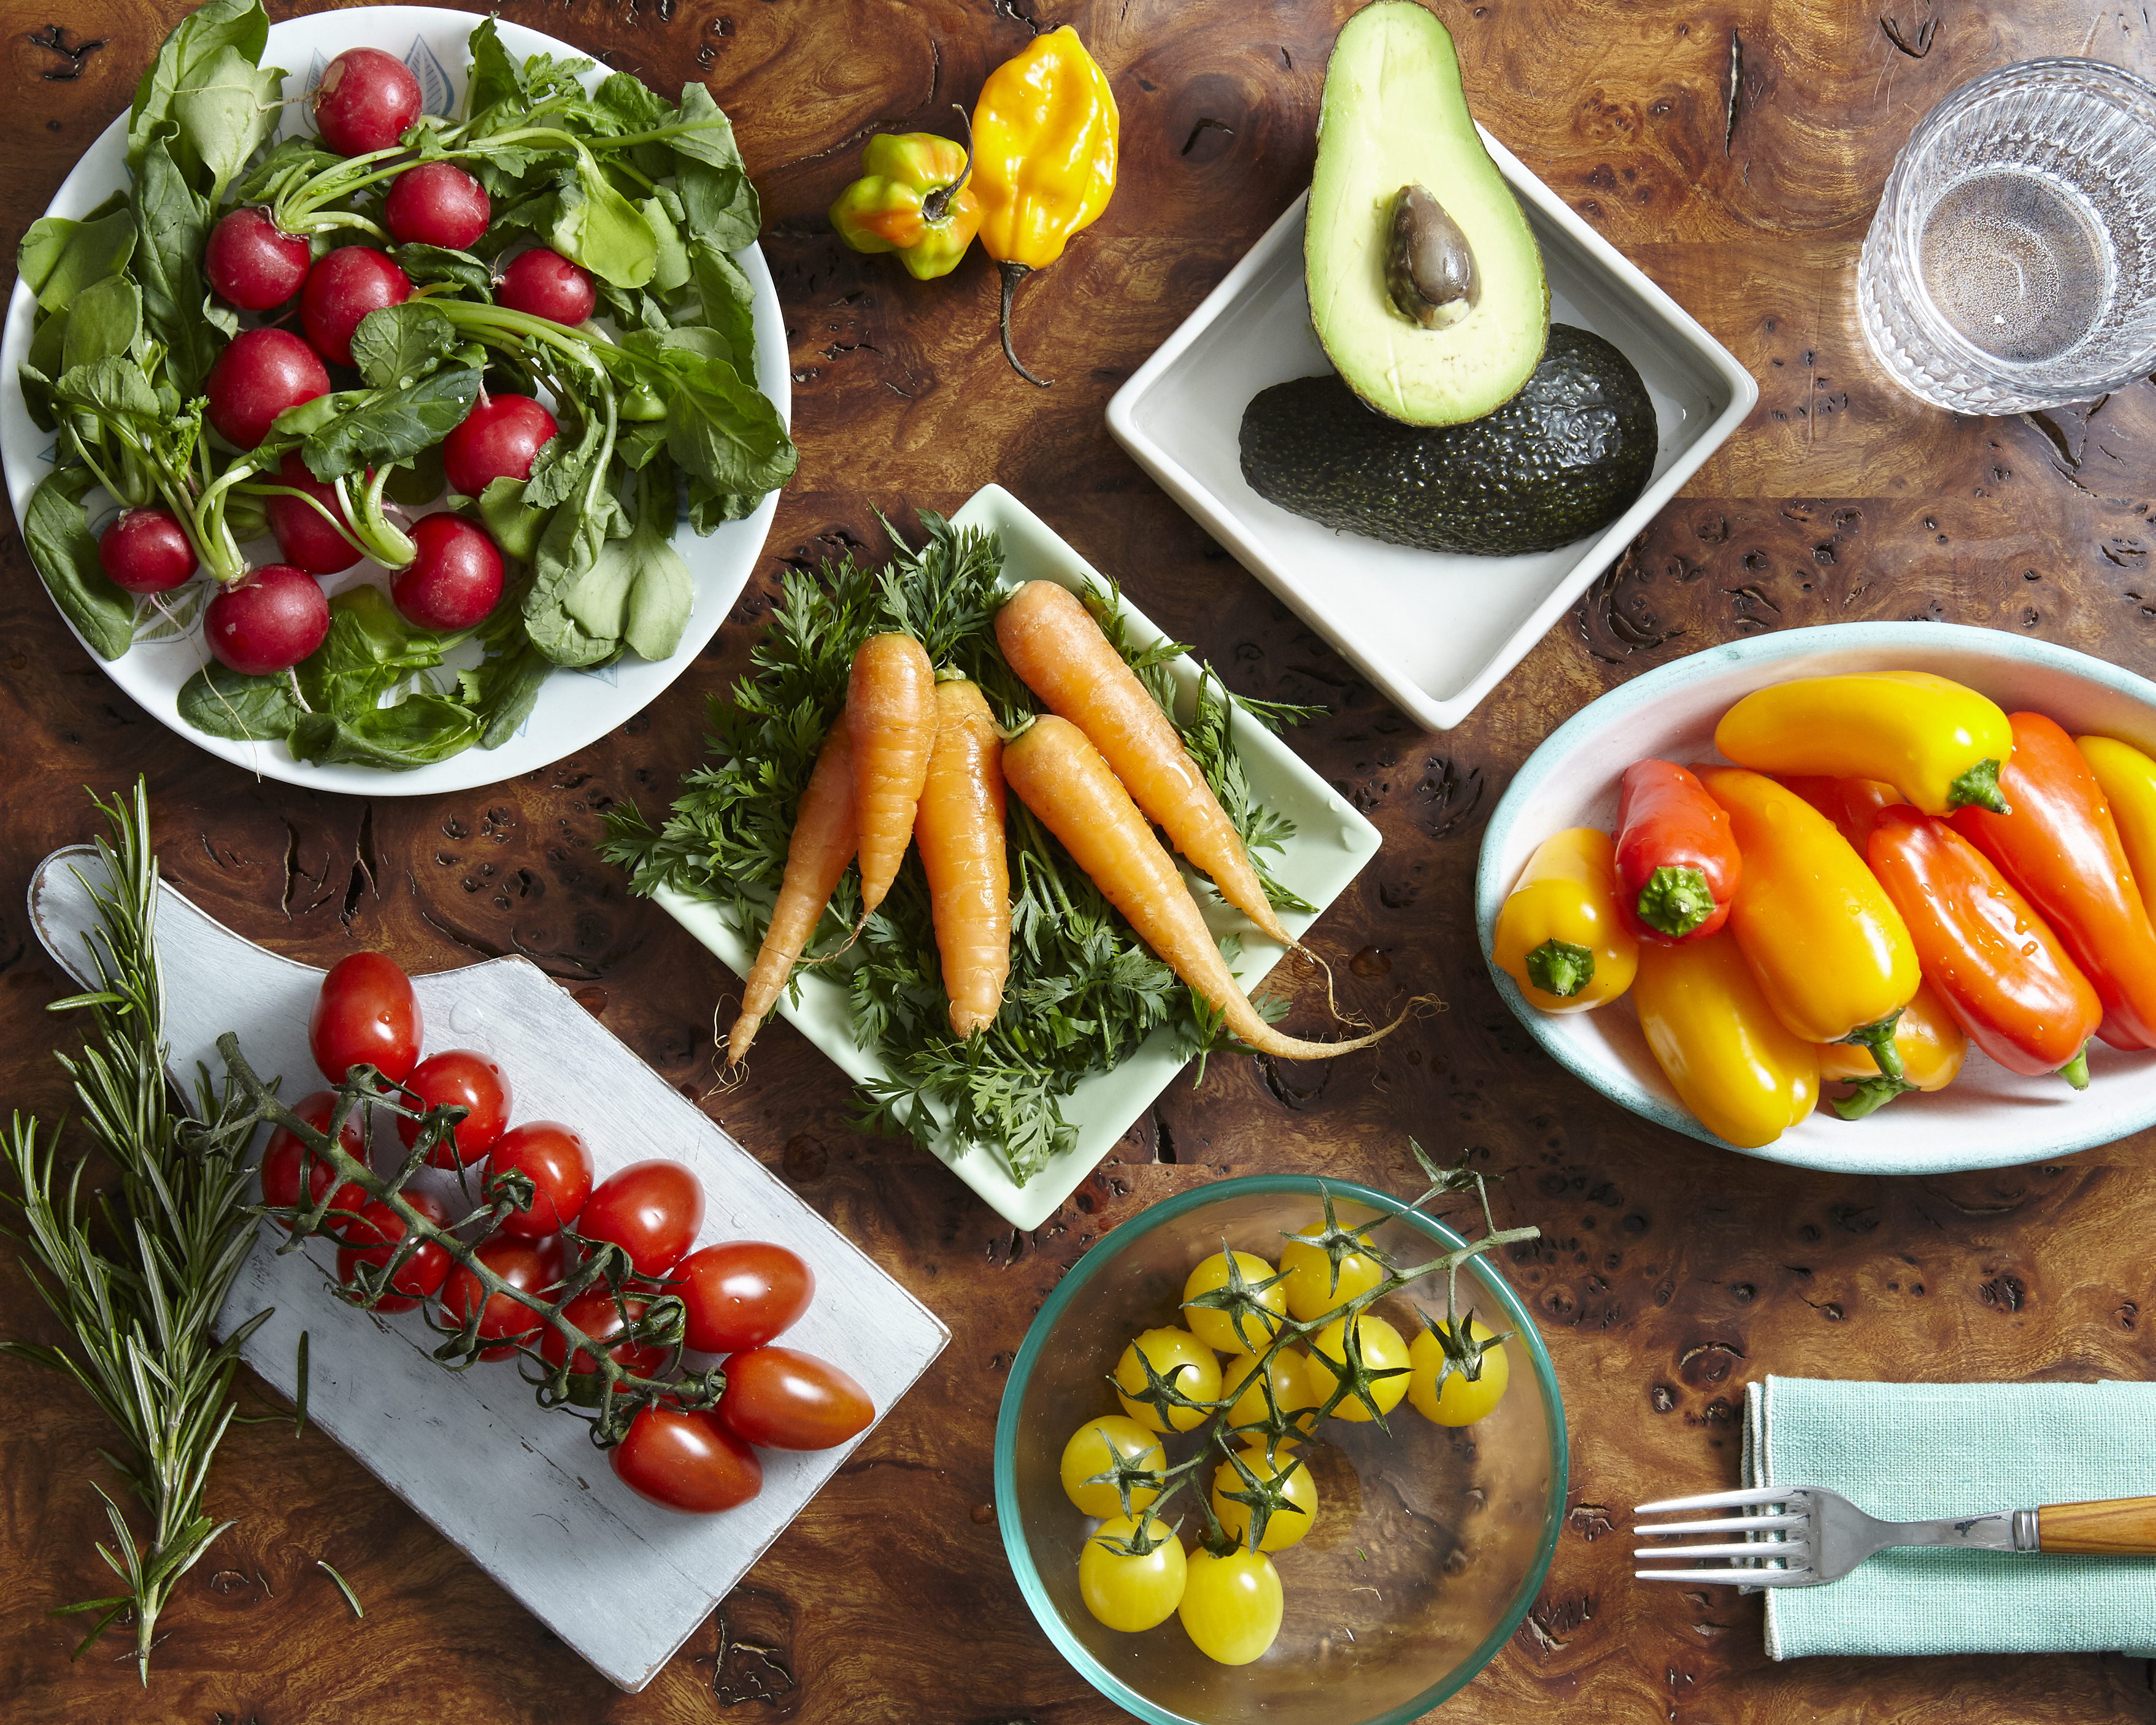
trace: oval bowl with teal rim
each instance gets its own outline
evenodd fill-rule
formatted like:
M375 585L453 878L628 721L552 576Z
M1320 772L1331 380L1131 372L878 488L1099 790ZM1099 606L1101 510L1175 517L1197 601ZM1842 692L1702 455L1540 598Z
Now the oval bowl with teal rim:
M1721 714L1749 691L1794 678L1899 669L1933 672L1975 688L2009 711L2046 713L2075 735L2105 734L2156 753L2156 683L2087 655L2003 631L1930 623L1861 623L1778 631L1715 647L1656 668L1594 701L1556 731L1530 756L1495 809L1481 846L1476 894L1481 950L1489 960L1498 911L1535 847L1553 833L1581 824L1613 831L1620 774L1643 757L1720 763L1712 737ZM2020 1164L2105 1145L2156 1124L2156 1053L2123 1053L2092 1043L2090 1089L2076 1094L2061 1080L2010 1074L1973 1047L1956 1081L1938 1094L1905 1096L1861 1121L1845 1123L1825 1106L1770 1144L1744 1154L1842 1173L1933 1173ZM1493 963L1490 971L1505 1002L1545 1050L1574 1076L1641 1117L1721 1146L1681 1105L1648 1048L1628 998L1591 1012L1549 1015L1532 1007Z
M1121 1411L1106 1378L1131 1337L1143 1329L1174 1322L1188 1272L1222 1244L1276 1261L1282 1236L1321 1219L1321 1193L1329 1191L1343 1224L1373 1221L1372 1243L1404 1266L1429 1262L1462 1243L1452 1230L1388 1195L1349 1183L1285 1174L1221 1180L1158 1203L1111 1230L1077 1262L1038 1314L1013 1365L996 1429L995 1503L1008 1555L1030 1608L1056 1647L1104 1697L1152 1725L1406 1725L1469 1682L1512 1635L1533 1600L1551 1560L1567 1497L1565 1419L1550 1360L1527 1310L1496 1269L1478 1260L1459 1277L1460 1306L1517 1337L1506 1344L1510 1381L1498 1407L1477 1425L1454 1430L1433 1425L1404 1402L1388 1419L1392 1431L1329 1420L1307 1452L1319 1498L1317 1519L1300 1543L1274 1556L1286 1598L1282 1629L1268 1652L1247 1666L1218 1666L1198 1651L1174 1617L1142 1634L1119 1634L1096 1622L1080 1598L1077 1563L1093 1523L1064 1494L1058 1469L1065 1442L1086 1420ZM1442 1277L1415 1282L1373 1308L1411 1337L1416 1307L1443 1312ZM1166 1512L1189 1543L1202 1518L1187 1489Z

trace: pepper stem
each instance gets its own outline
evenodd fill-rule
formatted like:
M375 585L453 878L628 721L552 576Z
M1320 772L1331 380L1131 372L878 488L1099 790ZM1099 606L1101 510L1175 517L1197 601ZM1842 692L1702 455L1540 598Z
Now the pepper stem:
M1527 953L1523 965L1531 983L1541 993L1566 999L1578 993L1593 978L1595 967L1592 950L1551 937Z
M940 225L947 218L951 204L967 183L972 170L973 136L969 115L962 105L953 103L952 106L960 114L966 130L964 164L957 178L947 185L937 187L923 199L921 212L923 220L932 225Z
M1904 1064L1894 1041L1895 1030L1904 1008L1898 1008L1872 1024L1860 1027L1837 1040L1843 1045L1867 1047L1871 1053L1883 1076L1897 1081L1906 1078Z
M1005 261L998 263L1002 281L999 329L1003 350L1011 367L1028 382L1044 388L1050 387L1050 382L1036 375L1020 362L1014 349L1011 330L1011 318L1014 292L1019 281L1031 272L1029 265Z
M1655 869L1640 891L1635 909L1641 922L1671 940L1681 940L1709 919L1716 907L1712 889L1704 871L1697 866L1667 865Z
M1949 810L1964 807L1975 806L2002 816L2011 813L1998 783L2001 764L1998 759L1987 757L1973 766L1952 782L1948 788L1948 804Z
M1844 1121L1861 1120L1902 1094L1920 1088L1903 1079L1891 1078L1882 1075L1856 1082L1851 1089L1840 1097L1830 1099L1834 1111Z
M2076 1091L2084 1091L2089 1086L2090 1076L2087 1058L2087 1044L2071 1060L2058 1070L2058 1076L2064 1078Z

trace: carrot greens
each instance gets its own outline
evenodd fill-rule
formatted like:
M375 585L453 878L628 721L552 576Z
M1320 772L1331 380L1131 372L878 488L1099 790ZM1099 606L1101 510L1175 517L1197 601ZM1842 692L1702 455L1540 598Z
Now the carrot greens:
M849 989L857 1043L879 1055L887 1075L861 1086L857 1116L865 1128L911 1137L942 1154L980 1147L1000 1158L1021 1185L1076 1139L1062 1106L1082 1080L1116 1066L1157 1031L1168 1033L1186 1055L1235 1046L1219 1016L1154 955L1040 823L1015 798L1008 809L1012 966L1002 1008L990 1027L963 1041L952 1034L924 871L914 851L851 948L845 942L860 915L859 873L850 869L834 894L806 955ZM854 650L871 634L902 629L919 639L938 670L955 670L978 684L1001 725L1015 730L1041 710L998 649L992 620L1007 595L998 540L922 512L927 538L876 570L847 560L790 573L750 675L711 706L708 761L689 773L670 814L656 827L628 804L611 814L605 855L631 872L634 890L648 893L665 886L716 903L753 947L771 914L797 809L827 730L843 708ZM1209 677L1190 723L1178 722L1186 746L1252 850L1280 850L1293 825L1256 802L1245 780L1226 691ZM1110 616L1109 638L1174 719L1164 667L1182 647L1133 648ZM1312 711L1234 700L1233 721L1295 723ZM1274 904L1288 909L1301 902L1266 879Z

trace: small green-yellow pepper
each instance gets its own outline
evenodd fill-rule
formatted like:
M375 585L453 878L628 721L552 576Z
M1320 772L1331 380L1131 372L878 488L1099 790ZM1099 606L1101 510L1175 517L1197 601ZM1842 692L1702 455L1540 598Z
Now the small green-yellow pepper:
M828 213L834 228L850 248L867 254L896 252L911 275L923 280L940 278L957 268L981 224L982 209L970 186L970 151L932 133L873 136L862 152L863 177L846 187Z

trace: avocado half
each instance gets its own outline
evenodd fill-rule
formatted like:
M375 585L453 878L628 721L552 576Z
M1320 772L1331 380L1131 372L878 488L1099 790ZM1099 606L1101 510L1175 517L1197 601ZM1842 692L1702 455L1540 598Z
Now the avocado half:
M1450 427L1407 428L1370 412L1337 376L1301 378L1260 391L1246 408L1240 431L1241 470L1254 490L1276 505L1328 526L1424 550L1495 555L1539 552L1569 543L1609 526L1635 501L1650 475L1659 443L1655 409L1636 370L1618 349L1594 333L1560 324L1551 330L1546 354L1514 399L1476 422Z
M1414 426L1447 426L1481 418L1508 401L1535 372L1548 334L1548 290L1539 249L1520 206L1482 144L1466 102L1457 55L1446 28L1415 0L1377 0L1351 17L1337 37L1326 73L1305 236L1306 275L1313 326L1330 362L1355 393L1383 414Z

